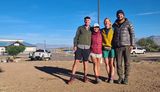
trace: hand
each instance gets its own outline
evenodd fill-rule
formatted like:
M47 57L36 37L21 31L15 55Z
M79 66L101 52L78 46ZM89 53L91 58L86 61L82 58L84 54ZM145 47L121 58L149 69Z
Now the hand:
M77 49L77 47L75 45L73 48L74 53Z
M104 47L105 50L111 50L111 47Z
M133 48L133 46L130 46L129 48L130 52Z

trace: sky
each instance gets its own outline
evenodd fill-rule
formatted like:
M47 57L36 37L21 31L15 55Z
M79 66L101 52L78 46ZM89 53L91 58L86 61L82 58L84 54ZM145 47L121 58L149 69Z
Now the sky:
M86 16L90 16L92 20L91 25L92 25L97 22L97 1L99 0L0 0L0 39L21 39L33 44L40 43L44 43L44 40L47 44L60 45L71 45L72 47L74 37L78 26L80 26L84 24L84 22L83 18ZM120 9L122 9L125 13L125 17L129 19L134 26L136 39L137 38L147 37L149 36L156 35L154 36L160 35L160 0L100 0L100 28L104 27L103 25L103 21L106 17L111 19L111 20L113 24L116 19L116 11Z

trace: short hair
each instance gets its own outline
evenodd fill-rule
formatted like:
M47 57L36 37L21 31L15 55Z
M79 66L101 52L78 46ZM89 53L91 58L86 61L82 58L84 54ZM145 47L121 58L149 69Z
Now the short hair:
M88 16L87 15L84 19L84 20L88 19L92 19Z

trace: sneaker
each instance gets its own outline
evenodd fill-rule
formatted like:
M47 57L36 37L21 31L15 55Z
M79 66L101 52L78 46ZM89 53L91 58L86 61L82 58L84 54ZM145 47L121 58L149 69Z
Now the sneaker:
M95 79L96 84L100 83L102 81L98 78Z
M107 82L110 83L112 83L110 84L114 83L113 79L111 79Z
M75 79L76 78L72 75L70 79L67 84L71 84Z
M128 85L128 78L124 78L123 83L123 84Z
M119 84L121 84L123 82L123 78L119 78L117 82Z

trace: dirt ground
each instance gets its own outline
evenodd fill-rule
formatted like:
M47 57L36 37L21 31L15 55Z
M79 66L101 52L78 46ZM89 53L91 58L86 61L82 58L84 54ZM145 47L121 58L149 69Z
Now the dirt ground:
M116 85L117 75L115 77L115 83L111 84L107 83L103 81L107 76L105 69L104 64L101 64L101 76L102 82L99 84L94 84L93 81L94 79L92 67L92 63L89 63L89 74L90 82L86 83L82 82L83 70L82 63L79 64L79 66L77 74L77 79L70 85L66 84L66 82L69 78L70 74L70 70L73 63L73 61L39 61L35 62L27 61L23 61L25 62L11 63L0 63L0 67L4 71L0 73L0 92L159 92L160 88L160 62L147 62L143 61L139 62L132 62L131 65L131 73L129 79L129 85L117 84Z

